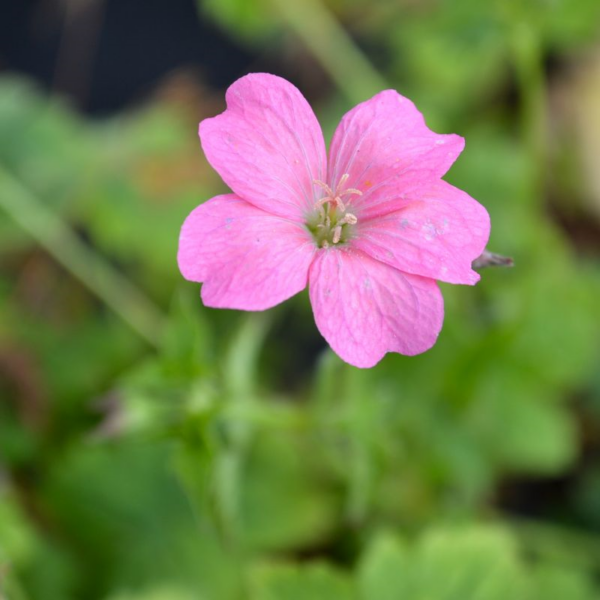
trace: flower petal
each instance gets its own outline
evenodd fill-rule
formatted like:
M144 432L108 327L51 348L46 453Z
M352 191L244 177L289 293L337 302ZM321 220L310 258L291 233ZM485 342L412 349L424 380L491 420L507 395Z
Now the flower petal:
M326 165L325 145L321 129L311 107L295 86L281 78L268 74L250 74L238 80L228 88L226 95L227 110L216 117L201 121L199 130L202 146L209 162L233 191L244 199L267 212L298 221L302 220L305 212L312 209L314 202L314 180L324 180Z
M397 352L407 355L414 355L426 351L435 343L443 322L443 298L434 280L403 273L351 248L337 248L319 252L310 269L309 278L310 297L318 329L338 355L347 362L358 367L372 367L388 352Z
M218 308L229 308L247 310L263 310L276 305L297 293L306 287L308 270L316 249L307 231L300 225L268 214L232 194L216 197L197 207L187 218L181 230L178 254L178 264L184 277L193 281L203 282L202 297L205 305Z
M380 214L384 207L387 212L398 209L402 193L410 192L415 186L441 178L447 171L464 148L464 139L457 135L443 135L432 132L426 125L422 115L411 101L392 90L386 90L376 95L371 99L358 105L344 116L334 135L330 149L329 182L335 186L344 173L349 173L347 187L359 189L364 194L351 200L356 212L366 218ZM392 201L392 206L385 206Z
M471 267L472 261L482 253L489 238L490 228L489 216L485 208L467 194L444 181L440 180L425 189L401 210L360 222L356 238L352 243L354 247L385 263L406 272L457 284L474 284L481 278Z

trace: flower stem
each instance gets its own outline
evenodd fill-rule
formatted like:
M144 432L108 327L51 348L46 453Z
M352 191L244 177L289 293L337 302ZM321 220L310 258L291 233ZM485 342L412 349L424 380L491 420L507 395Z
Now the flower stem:
M159 308L152 303L148 297L101 256L81 241L63 219L48 207L32 192L8 172L4 167L0 166L0 207L25 231L66 269L77 278L121 318L131 329L152 346L159 347L165 323L165 317Z
M244 469L246 465L247 455L255 430L255 424L248 420L229 419L223 425L227 440L226 446L222 449L215 463L215 481L222 528L229 544L234 548L239 548L241 531L240 512L240 502ZM258 361L264 340L270 328L272 315L264 313L251 313L246 316L231 342L223 362L223 369L226 403L232 408L251 410L254 406L258 411L256 391L256 374L258 370Z

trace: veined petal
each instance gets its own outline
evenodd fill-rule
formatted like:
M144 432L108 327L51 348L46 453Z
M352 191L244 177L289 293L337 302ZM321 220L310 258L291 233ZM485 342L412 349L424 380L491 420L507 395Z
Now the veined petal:
M343 360L355 366L365 368L373 366L388 352L397 352L407 355L419 354L429 349L435 343L443 322L443 298L435 280L403 273L352 248L337 248L319 252L310 269L309 276L310 297L318 329L334 350Z
M226 95L227 110L216 117L201 121L199 130L202 146L209 162L235 193L264 211L298 221L303 220L303 215L314 206L314 180L324 180L326 166L325 144L320 126L309 104L295 86L280 77L268 74L250 74L238 80L228 88Z
M465 284L474 284L481 278L471 267L472 261L482 253L489 238L490 228L489 216L485 208L467 194L444 181L440 180L425 188L411 200L407 198L407 205L401 210L359 222L357 235L352 243L354 247L385 263L406 272L452 283Z
M179 241L178 260L179 268L186 279L204 283L202 287L202 298L206 306L247 310L263 310L276 305L294 295L306 287L309 266L317 249L307 231L299 224L268 214L232 194L216 197L197 207L187 218L182 228Z
M411 101L392 90L386 90L355 107L344 116L334 135L330 149L329 180L334 185L346 173L350 175L346 186L362 190L362 196L352 198L353 209L365 218L381 213L384 207L387 212L398 209L402 202L401 193L408 193L416 186L441 178L447 171L464 148L464 139L455 134L443 135L434 133L426 125L422 115Z

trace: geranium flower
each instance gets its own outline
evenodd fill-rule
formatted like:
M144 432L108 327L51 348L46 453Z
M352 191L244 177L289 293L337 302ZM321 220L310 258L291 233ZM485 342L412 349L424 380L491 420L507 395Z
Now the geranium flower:
M200 122L199 134L206 157L234 193L214 197L195 209L183 224L179 243L178 262L184 278L203 283L201 296L205 306L256 311L270 308L308 287L317 328L337 354L348 363L360 367L374 366L388 351L412 356L427 350L435 343L443 323L443 299L436 280L459 284L475 284L479 278L470 263L483 252L490 230L488 212L467 194L441 179L464 148L464 140L458 135L441 135L430 131L413 103L393 90L385 90L346 113L335 132L327 159L323 134L314 113L298 89L282 78L267 74L250 74L236 81L226 92L226 112Z

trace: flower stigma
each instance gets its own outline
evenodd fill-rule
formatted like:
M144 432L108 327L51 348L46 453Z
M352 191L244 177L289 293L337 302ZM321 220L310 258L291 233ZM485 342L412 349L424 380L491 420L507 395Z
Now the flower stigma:
M357 217L348 210L349 199L344 202L343 197L363 194L360 190L353 188L344 189L344 185L349 178L349 174L343 174L334 190L327 184L319 180L314 180L315 184L324 190L325 195L317 201L307 219L307 226L319 248L328 248L348 241L352 236L354 228L358 221Z

